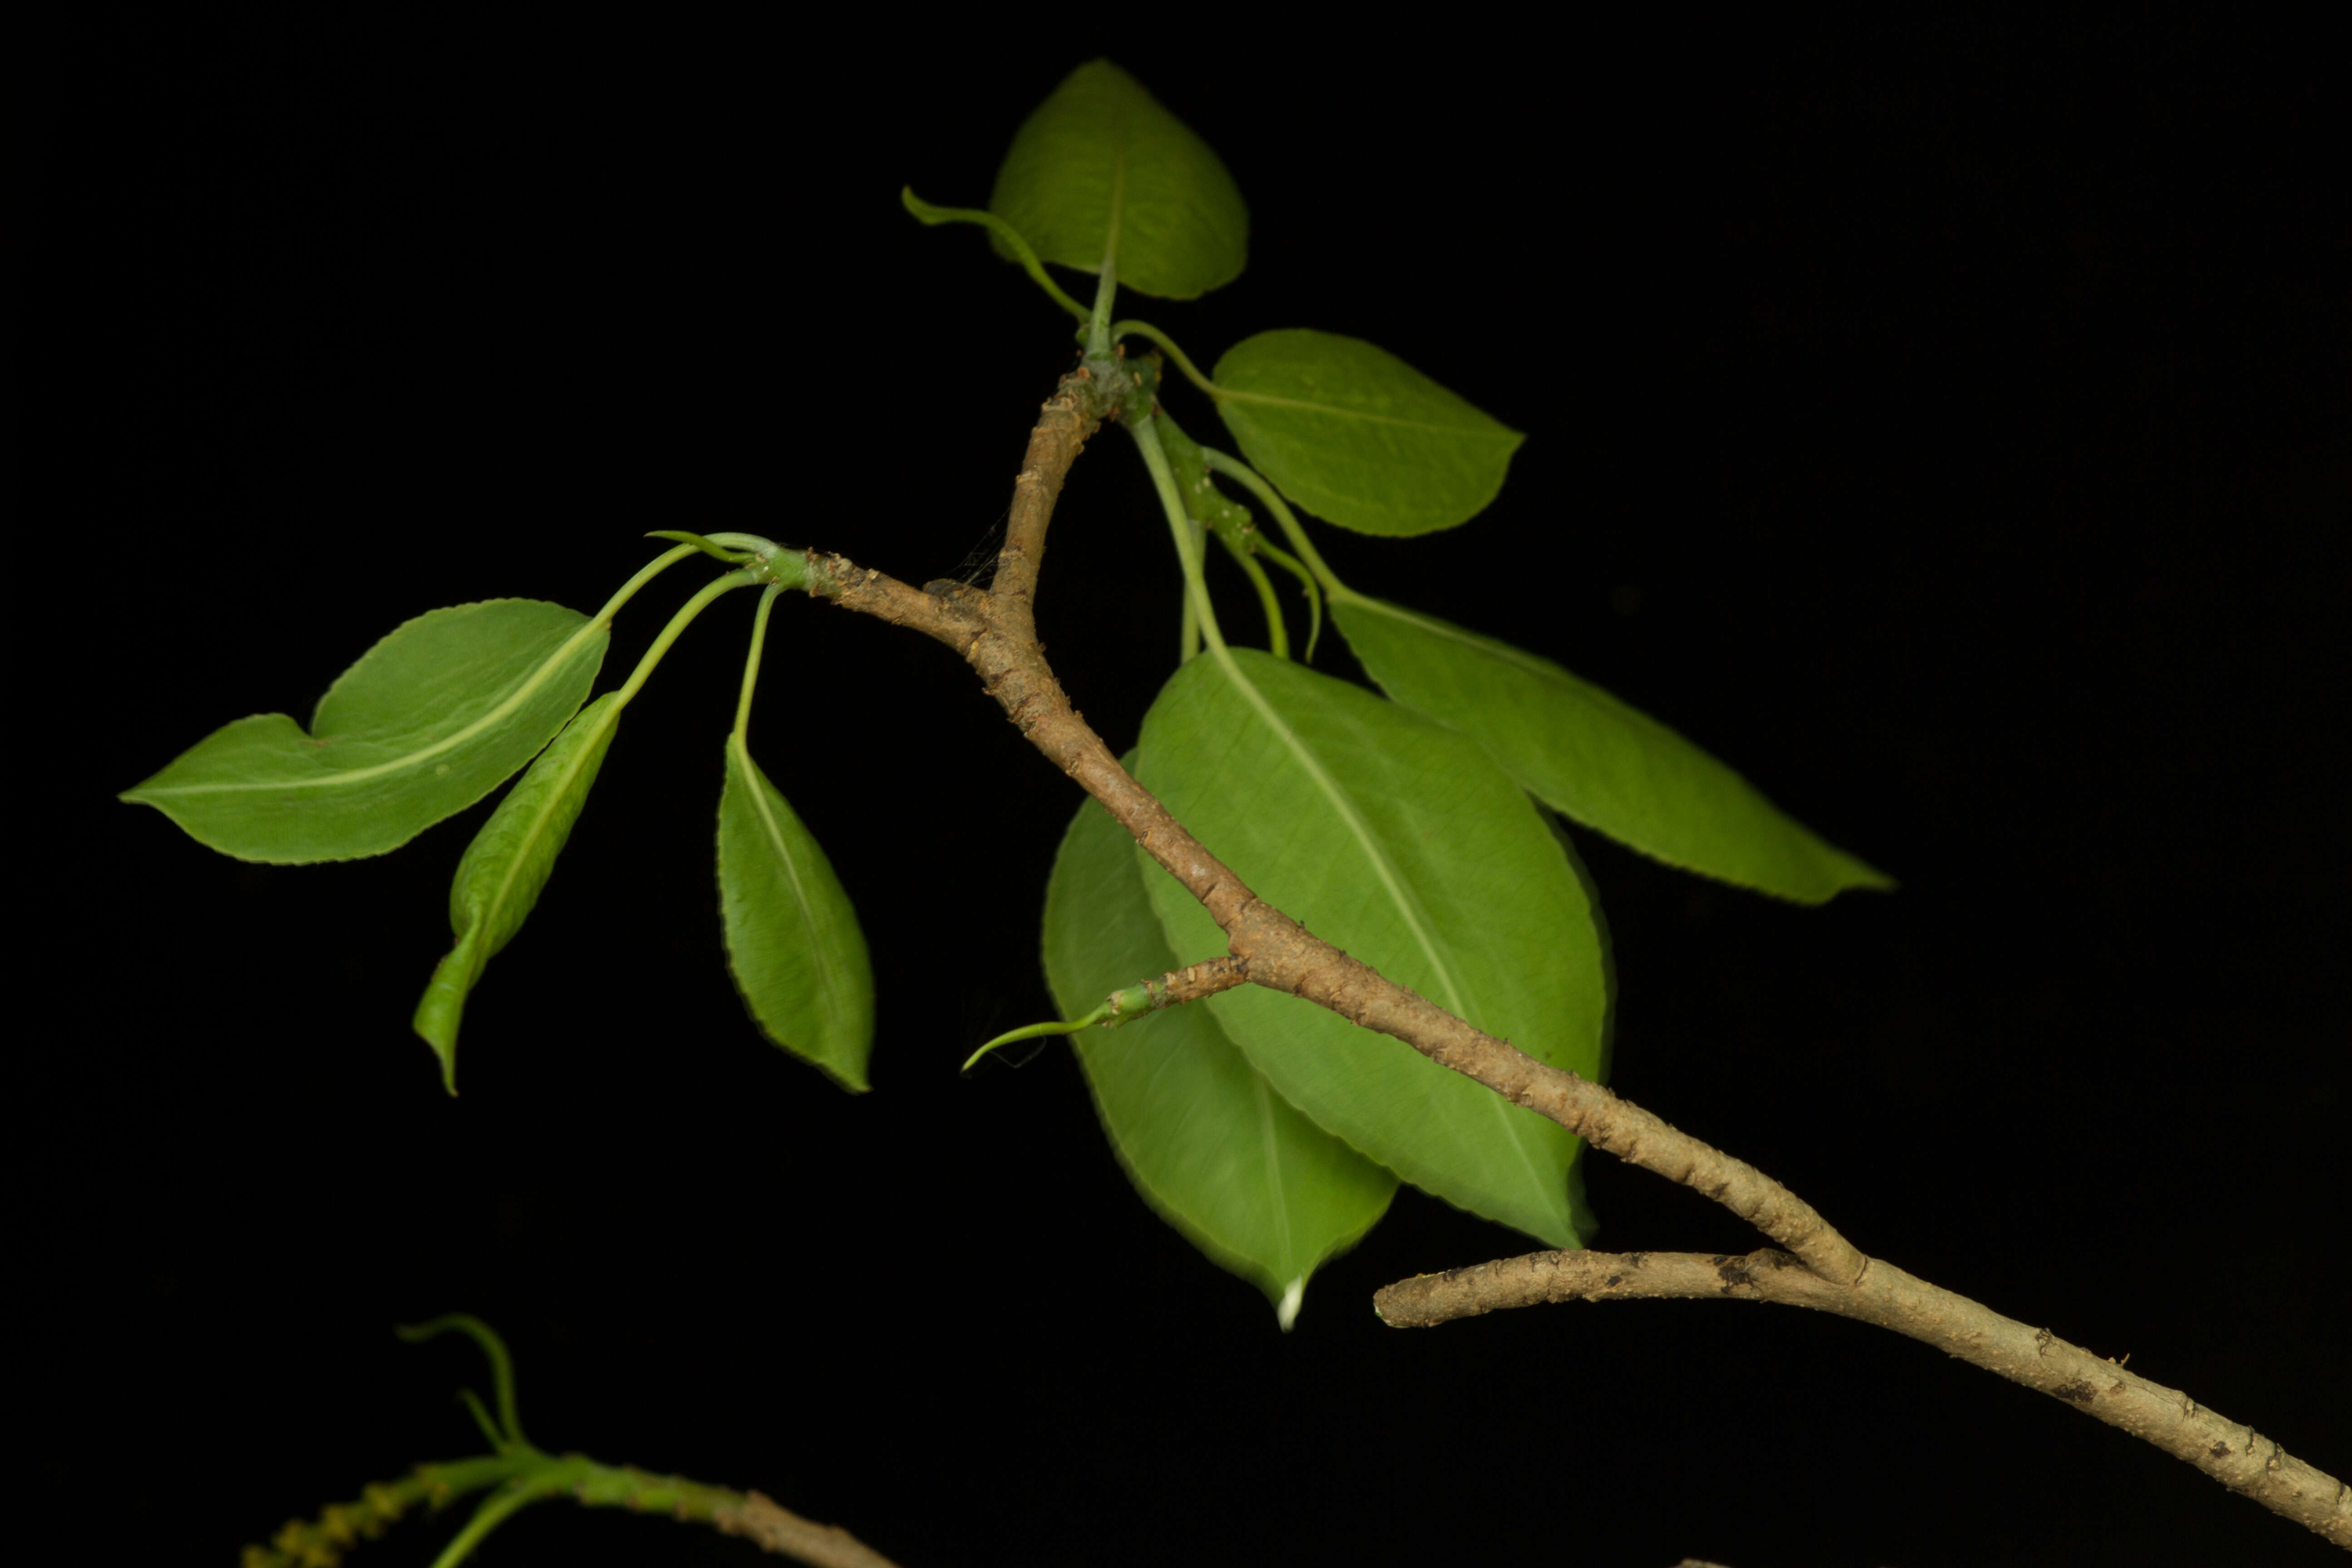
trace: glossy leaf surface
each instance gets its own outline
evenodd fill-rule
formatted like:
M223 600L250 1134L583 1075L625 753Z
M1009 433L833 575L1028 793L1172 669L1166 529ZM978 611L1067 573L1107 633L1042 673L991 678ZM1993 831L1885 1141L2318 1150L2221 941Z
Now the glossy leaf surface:
M437 965L414 1018L415 1031L432 1045L443 1066L445 1084L455 1092L455 1053L464 1006L489 960L518 932L535 904L582 810L615 731L620 711L619 693L609 693L586 705L535 761L479 830L458 866L451 889L450 917L457 945Z
M383 854L481 798L530 759L564 726L588 695L609 640L607 629L565 606L510 598L435 610L403 624L342 674L320 701L308 733L287 714L255 715L217 731L121 798L155 806L203 844L242 859L280 864L343 859Z
M1261 711L1211 658L1192 660L1165 687L1143 723L1137 776L1262 897L1381 973L1544 1061L1591 1076L1601 1068L1608 985L1592 913L1574 870L1535 805L1474 742L1433 721L1360 689L1249 649L1233 655L1266 705ZM1294 997L1245 986L1203 1003L1276 1089L1325 1129L1419 1187L1559 1247L1579 1242L1569 1172L1580 1144L1562 1128L1426 1059L1412 1048ZM1146 886L1172 950L1212 954L1223 945L1213 921L1172 879L1156 875Z
M1286 1330L1295 1318L1307 1279L1321 1261L1355 1243L1386 1211L1396 1178L1318 1127L1281 1098L1248 1062L1205 1005L1193 1004L1152 1013L1113 1030L1087 1029L1070 1037L1108 1138L1129 1178L1149 1205L1212 1259L1265 1289ZM1167 874L1139 864L1131 837L1091 798L1082 805L1062 841L1047 892L1042 939L1045 971L1057 1006L1066 1017L1081 1017L1111 992L1181 966L1153 912L1143 879Z
M1291 500L1332 522L1363 532L1396 536L1420 534L1459 525L1490 504L1504 481L1510 457L1524 438L1392 354L1360 339L1301 329L1261 332L1226 352L1213 371L1219 412L1250 462Z
M1246 262L1248 216L1240 193L1214 152L1122 69L1098 59L1074 70L1019 129L995 183L989 207L1022 235L1044 260L1097 274L1115 237L1118 284L1147 294L1187 300L1230 282Z
M874 990L867 950L849 899L815 839L735 737L726 746L726 779L719 811L719 867L725 942L731 973L751 1013L768 1037L858 1093L867 1089L866 1068L874 1036Z
M1362 596L1334 596L1333 615L1368 673L1396 700L1454 727L1477 741L1524 787L1566 816L1671 865L1800 902L1819 903L1847 889L1892 887L1885 875L1819 837L1780 810L1732 769L1663 724L1540 657L1423 615Z

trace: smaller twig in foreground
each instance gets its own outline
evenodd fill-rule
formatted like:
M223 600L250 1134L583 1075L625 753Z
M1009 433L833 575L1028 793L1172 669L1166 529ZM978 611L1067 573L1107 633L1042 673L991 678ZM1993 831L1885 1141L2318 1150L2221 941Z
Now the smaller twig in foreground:
M783 1509L763 1494L753 1489L740 1507L715 1510L710 1521L720 1532L746 1538L769 1552L793 1557L816 1568L896 1568L888 1559L867 1547L841 1527L818 1524Z

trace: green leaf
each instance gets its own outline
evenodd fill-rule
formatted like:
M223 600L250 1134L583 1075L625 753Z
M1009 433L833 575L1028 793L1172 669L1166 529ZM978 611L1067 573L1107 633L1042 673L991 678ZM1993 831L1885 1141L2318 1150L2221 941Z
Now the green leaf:
M1046 260L1097 274L1115 241L1117 283L1147 294L1187 300L1232 281L1245 265L1248 216L1240 193L1213 151L1118 66L1098 59L1074 70L1021 127L999 172L989 205ZM999 251L1019 261L1012 248L997 238Z
M1673 866L1803 903L1822 903L1844 889L1891 889L1892 879L1807 830L1724 763L1656 721L1541 658L1427 616L1359 595L1333 596L1334 616L1367 671L1394 699L1472 736L1526 789L1568 816Z
M1263 708L1212 658L1194 659L1171 679L1144 721L1137 776L1265 900L1384 974L1542 1060L1591 1077L1601 1066L1608 984L1593 914L1574 870L1535 805L1473 742L1437 723L1360 689L1249 649L1232 653ZM1463 1207L1563 1247L1577 1245L1580 1216L1569 1173L1580 1143L1563 1129L1387 1037L1295 997L1245 986L1206 1002L1251 1063L1315 1122L1407 1180ZM1171 878L1149 880L1153 909L1174 952L1212 952L1223 944L1213 921Z
M1396 1185L1394 1177L1319 1129L1281 1098L1244 1057L1211 1012L1197 1003L1152 1013L1113 1030L1090 1029L1070 1037L1107 1133L1129 1177L1148 1204L1213 1260L1262 1288L1286 1330L1295 1319L1307 1278L1322 1261L1353 1245L1384 1213ZM1060 847L1047 891L1043 933L1044 964L1056 1005L1066 1017L1080 1017L1111 992L1180 966L1151 910L1143 878L1167 874L1138 867L1132 839L1091 798L1080 807Z
M587 797L616 729L622 700L618 692L603 695L583 708L538 758L490 816L465 853L452 883L450 910L456 945L436 967L415 1016L414 1027L436 1050L449 1091L455 1093L455 1054L465 1003L488 962L519 931L544 887Z
M155 806L198 841L240 859L283 864L362 858L394 850L425 828L478 801L539 752L586 700L610 638L607 627L562 605L509 598L434 610L399 626L341 676L321 700L307 733L284 713L250 717L225 726L120 798Z
M752 1016L769 1038L817 1067L850 1090L864 1093L874 1032L874 991L867 949L850 902L824 852L786 801L751 760L738 733L728 740L726 781L720 802L718 858L725 940L730 971Z
M1396 357L1363 340L1294 328L1260 333L1228 350L1213 369L1218 411L1250 461L1291 500L1334 523L1367 533L1404 537L1450 528L1467 521L1494 500L1522 437Z

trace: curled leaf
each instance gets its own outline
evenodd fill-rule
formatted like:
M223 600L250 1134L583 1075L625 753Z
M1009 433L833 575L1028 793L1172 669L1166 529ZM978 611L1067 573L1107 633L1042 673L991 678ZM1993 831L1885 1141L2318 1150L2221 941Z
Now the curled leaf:
M436 967L413 1019L416 1032L433 1046L443 1068L446 1087L455 1093L455 1054L464 1007L488 961L518 933L548 879L587 798L616 729L621 708L619 693L609 693L588 704L536 760L477 834L458 866L451 889L451 921L457 943Z
M384 853L486 795L545 746L585 700L610 638L606 626L558 605L509 598L435 610L403 624L343 673L321 700L307 732L286 714L255 715L219 729L121 798L155 806L201 843L241 859L282 864L354 858Z

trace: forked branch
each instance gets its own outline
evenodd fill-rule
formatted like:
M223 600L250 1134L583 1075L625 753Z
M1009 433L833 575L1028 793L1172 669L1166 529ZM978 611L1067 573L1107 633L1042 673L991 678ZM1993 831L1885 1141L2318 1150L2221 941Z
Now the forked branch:
M1108 811L1215 919L1249 982L1303 997L1408 1045L1619 1157L1704 1193L1784 1247L1741 1258L1549 1252L1397 1283L1376 1298L1382 1317L1395 1325L1429 1325L1507 1306L1628 1296L1727 1296L1809 1306L1890 1328L2059 1398L2151 1443L2340 1545L2352 1547L2352 1489L2240 1425L2068 1343L1864 1256L1803 1201L1769 1177L1583 1078L1541 1062L1468 1024L1317 937L1260 899L1133 778L1067 700L1036 639L1031 610L1047 523L1065 475L1095 428L1131 390L1081 373L1065 379L1033 428L992 590L939 581L919 589L836 555L805 552L805 587L815 595L929 635L959 651L1024 736Z

